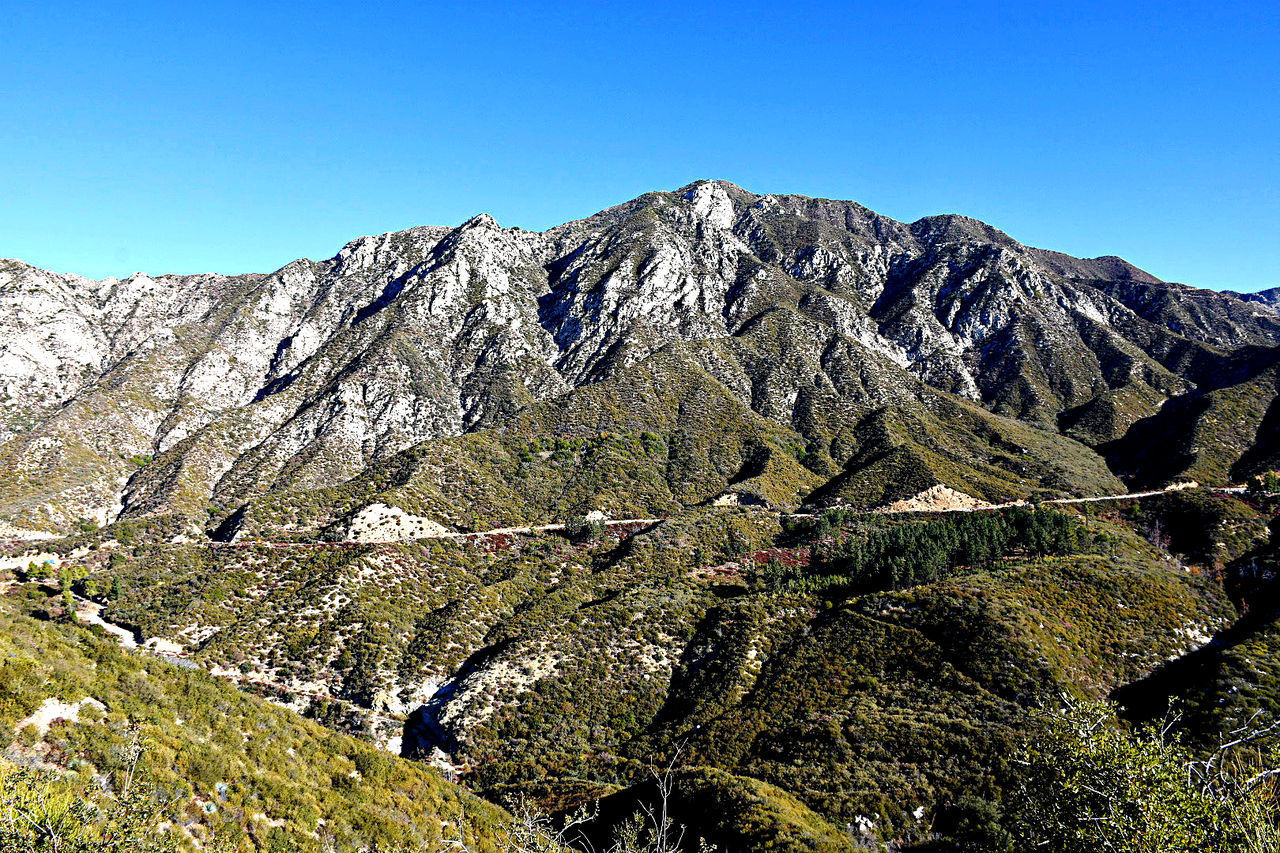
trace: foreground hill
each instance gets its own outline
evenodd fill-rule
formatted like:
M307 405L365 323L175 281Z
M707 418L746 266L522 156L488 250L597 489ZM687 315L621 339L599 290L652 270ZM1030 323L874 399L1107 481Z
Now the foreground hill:
M552 811L599 806L605 826L651 799L651 765L676 760L681 772L671 807L697 834L728 849L845 850L937 842L936 826L974 798L997 809L1018 787L1017 755L1034 711L1063 701L1137 693L1152 708L1168 693L1144 686L1171 661L1194 660L1236 630L1239 579L1267 540L1266 515L1247 502L1192 490L1137 502L1086 504L1069 513L1047 508L937 515L785 517L751 508L707 508L572 539L559 532L341 545L107 543L85 551L91 536L56 545L86 570L80 587L109 601L102 614L231 681L326 723L455 773L491 800L513 804L531 800ZM1258 605L1250 619L1274 619Z
M702 181L673 192L658 192L540 234L502 227L483 214L456 228L425 227L356 240L327 262L297 261L269 275L134 277L97 282L5 261L0 272L0 441L0 520L19 531L65 532L74 526L166 515L187 531L212 530L264 500L268 522L299 493L362 476L361 483L297 524L325 526L366 496L400 489L451 524L480 526L516 517L497 510L464 513L470 498L491 506L529 501L528 515L587 511L611 503L646 516L734 493L783 508L805 500L876 505L940 484L985 499L1121 490L1112 472L1154 483L1193 475L1216 481L1266 470L1276 452L1265 398L1207 416L1226 397L1263 394L1280 318L1271 304L1160 282L1116 257L1083 260L1024 246L988 225L953 215L899 223L850 202L750 193L728 183ZM575 444L606 432L649 442L644 455L600 463ZM1156 462L1144 459L1139 431L1154 417L1176 444ZM558 479L611 479L623 467L608 496L589 486L559 489ZM554 459L523 477L524 458Z
M512 821L510 815L449 783L431 768L405 761L242 692L199 669L182 668L142 654L128 654L101 631L41 621L23 613L44 599L36 585L15 586L0 605L0 729L4 734L0 776L10 764L64 770L63 786L119 794L131 786L154 795L160 818L172 823L179 839L207 845L216 838L227 842L229 850L297 850L440 849L464 825L469 828L468 849L499 850Z

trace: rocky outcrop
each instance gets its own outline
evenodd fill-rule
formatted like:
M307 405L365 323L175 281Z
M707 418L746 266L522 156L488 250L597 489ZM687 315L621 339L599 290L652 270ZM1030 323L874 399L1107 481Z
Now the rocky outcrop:
M376 503L362 509L350 519L345 532L347 541L370 543L402 541L408 539L430 538L447 535L452 531L432 519L409 514L399 507Z
M973 497L938 483L910 497L892 502L877 510L884 513L935 512L968 511L981 508L988 505Z

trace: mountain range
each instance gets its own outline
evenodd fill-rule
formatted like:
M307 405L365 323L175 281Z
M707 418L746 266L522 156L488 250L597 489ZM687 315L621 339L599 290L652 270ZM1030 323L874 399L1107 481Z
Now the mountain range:
M280 507L306 503L297 495L350 483L323 511L287 519L292 535L317 535L373 499L430 515L451 529L478 529L590 511L651 517L719 498L777 506L889 503L940 484L984 501L1123 490L1121 480L1146 487L1188 478L1214 484L1241 479L1275 464L1274 347L1280 343L1280 315L1268 293L1242 296L1162 282L1118 258L1079 259L1022 245L991 226L957 215L900 223L851 202L749 193L727 182L700 181L673 192L657 192L541 233L501 227L484 213L455 228L423 227L355 240L327 261L298 260L271 274L133 277L95 281L0 260L0 516L13 531L56 533L87 524L157 518L192 535L279 523ZM657 435L667 452L591 484L575 469L525 478L539 487L508 501L503 481L534 440L602 435Z

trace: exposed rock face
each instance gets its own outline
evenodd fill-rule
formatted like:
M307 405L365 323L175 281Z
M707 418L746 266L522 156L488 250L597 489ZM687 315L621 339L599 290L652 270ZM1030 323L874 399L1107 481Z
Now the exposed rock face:
M483 214L456 228L426 227L355 240L326 262L299 260L269 275L135 276L98 282L0 261L0 441L0 519L18 529L59 531L79 517L99 522L178 511L204 525L264 493L336 483L421 442L505 425L538 401L558 400L594 383L621 378L670 348L684 346L689 363L758 415L820 445L837 471L856 449L829 447L840 427L886 407L937 409L937 391L1040 427L1067 429L1090 444L1114 439L1169 398L1195 390L1227 348L1280 343L1280 317L1268 303L1165 284L1116 258L1083 260L1023 246L994 228L960 216L930 217L907 226L849 202L749 193L729 183L701 181L674 192L655 193L540 234L502 227Z
M888 513L914 512L957 511L973 510L984 506L983 502L941 484L930 487L911 497L896 501L883 507L882 511Z
M375 503L366 507L351 518L345 535L348 541L371 543L435 537L446 535L451 531L432 519L411 515L400 508L379 503Z

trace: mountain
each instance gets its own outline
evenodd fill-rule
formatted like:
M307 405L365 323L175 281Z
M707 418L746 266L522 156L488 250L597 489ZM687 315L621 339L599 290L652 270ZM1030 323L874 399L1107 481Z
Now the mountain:
M1267 418L1253 407L1211 465L1195 461L1219 434L1198 412L1230 373L1248 384L1280 337L1280 316L1266 302L1161 282L1117 258L1080 259L1024 246L989 225L955 215L899 223L851 202L749 193L727 182L700 181L673 192L658 192L541 233L503 228L483 213L455 228L424 227L355 240L326 262L296 261L271 274L132 277L99 281L41 271L17 261L0 261L0 439L0 516L12 531L61 532L93 524L156 519L184 535L268 528L290 507L287 536L318 536L377 497L406 509L408 503L459 529L548 520L592 509L652 516L719 499L792 507L805 503L875 505L905 498L939 484L987 500L1123 490L1116 474L1147 483L1198 475L1218 481L1271 464L1273 443L1247 434ZM1148 419L1176 420L1182 461L1150 463L1125 450ZM649 434L648 451L622 454L597 447L604 433L635 444Z
M1240 293L1233 291L1226 291L1226 292L1243 300L1273 307L1280 304L1280 287L1265 289L1250 293Z
M569 824L576 849L622 849L633 815L668 813L689 829L682 849L845 851L1000 851L1036 830L1020 824L1031 764L1062 702L1114 701L1126 721L1168 719L1188 750L1202 749L1277 708L1280 424L1280 313L1272 296L1217 293L1161 281L1116 257L1082 259L1026 246L987 224L955 215L898 223L852 202L750 193L724 181L698 181L538 233L501 227L490 217L357 239L327 261L298 260L273 273L90 280L0 261L0 545L0 727L13 732L0 765L0 820L15 807L12 779L42 779L99 817L129 798L134 739L144 738L163 823L196 850L220 830L233 850L556 849L542 829ZM1280 763L1280 753L1258 746L1250 773Z

